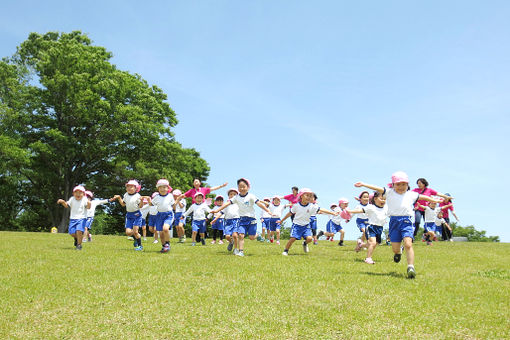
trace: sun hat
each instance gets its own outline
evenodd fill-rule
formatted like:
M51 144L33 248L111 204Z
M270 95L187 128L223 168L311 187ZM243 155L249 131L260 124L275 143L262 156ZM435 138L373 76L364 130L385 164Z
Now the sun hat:
M182 195L182 192L178 189L176 189L172 191L173 195L178 196Z
M167 186L170 193L172 190L172 189L169 184L169 181L166 179L159 179L156 185L157 189L158 188L161 186Z
M73 190L73 194L76 191L80 191L84 193L86 193L86 189L81 185L78 185L74 187Z
M348 204L349 202L347 198L343 197L339 199L339 204L345 203Z
M311 189L307 188L302 188L299 192L297 196L297 197L299 200L301 196L306 193L310 193L313 194L313 191Z
M224 200L224 197L221 195L217 195L215 198L215 200L221 200L219 199Z
M130 185L134 185L136 189L137 194L140 191L141 187L141 185L136 180L132 179L133 180L129 180L125 185L125 186Z
M194 194L194 198L200 195L200 196L204 197L204 194L201 192L197 192Z
M91 191L87 190L85 192L86 196L91 197L89 198L93 198L93 193Z
M230 188L229 190L228 188L227 194L228 194L232 191L233 191L237 194L239 194L238 190L235 188Z

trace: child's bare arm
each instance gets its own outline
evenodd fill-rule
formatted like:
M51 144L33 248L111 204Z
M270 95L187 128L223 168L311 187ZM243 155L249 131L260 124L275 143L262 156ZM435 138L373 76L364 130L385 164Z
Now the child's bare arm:
M291 216L293 214L290 212L288 212L283 218L276 222L282 224L285 220Z
M260 201L260 200L255 203L261 208L261 209L265 211L272 216L272 214L270 210L266 207L264 203L265 203L267 202L261 203L264 201Z
M60 204L66 208L67 208L69 207L66 201L62 199L59 199L57 202L57 204Z
M353 185L356 187L364 187L380 192L382 195L384 192L384 188L377 186L369 184L367 184L363 182L357 182Z
M222 205L222 206L211 211L214 215L215 214L221 211L227 207L232 204L231 201L227 201L227 202Z

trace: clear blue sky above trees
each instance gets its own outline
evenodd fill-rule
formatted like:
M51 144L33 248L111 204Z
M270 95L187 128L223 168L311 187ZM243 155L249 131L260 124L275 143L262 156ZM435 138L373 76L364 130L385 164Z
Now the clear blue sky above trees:
M454 194L457 213L463 225L472 224L492 235L500 235L502 241L510 241L510 232L496 207L504 206L504 185L509 164L510 100L510 3L503 1L478 2L462 1L411 3L404 1L375 1L360 3L331 1L309 2L285 2L259 1L251 3L232 1L174 2L96 1L77 3L62 1L17 1L3 4L0 14L0 56L10 56L30 32L83 30L97 44L105 47L114 54L113 62L121 69L137 73L166 92L179 120L175 136L184 146L196 148L212 167L208 183L215 185L243 176L252 179L254 193L260 196L289 193L291 185L311 187L318 193L320 204L327 206L342 196L351 197L359 192L352 185L357 179L381 185L387 183L393 170L406 170L413 180L424 176L435 190ZM358 235L352 222L347 228L349 239Z

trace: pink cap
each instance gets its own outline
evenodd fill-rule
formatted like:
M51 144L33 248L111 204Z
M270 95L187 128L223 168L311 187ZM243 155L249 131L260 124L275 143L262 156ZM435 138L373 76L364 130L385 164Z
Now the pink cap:
M409 183L409 179L407 174L405 172L401 171L396 171L398 172L393 173L391 177L392 181L392 184L398 183L402 182Z
M153 192L151 196L151 198L153 198L159 194L159 192Z
M86 189L85 193L88 197L93 198L93 193L91 191L87 190Z
M79 186L75 186L73 189L73 194L76 191L80 191L84 193L86 193L86 189L81 185L77 185Z
M238 190L235 188L231 188L227 191L228 195L231 191L233 191L237 194L239 194Z
M352 216L348 211L344 209L344 210L341 211L340 215L343 219L348 220L350 220Z
M204 197L204 194L200 192L196 192L194 195L194 198L200 195L200 196Z
M347 198L343 197L339 199L339 204L343 204L344 203L348 204L349 202Z
M307 188L302 188L299 192L297 198L298 196L298 200L303 194L308 193L312 193L313 195L313 191L311 189Z
M251 189L251 184L249 180L246 178L240 178L238 181L238 182L242 180L243 181L247 183L249 189L250 187Z
M281 200L283 198L280 196L276 195L272 197L273 201L275 199L277 199Z
M330 205L330 209L331 208L339 206L335 203L334 203Z
M141 187L141 186L136 180L132 179L133 180L129 180L125 185L125 186L130 185L134 185L136 189L137 194L140 191Z
M172 191L173 195L178 196L182 195L182 192L178 189L176 189Z
M167 186L170 192L172 191L172 189L169 184L169 181L166 179L161 179L157 181L156 187L159 188L161 186Z
M268 197L265 197L264 199L263 197L263 201L265 201L269 202L272 200Z
M215 200L223 199L222 200L225 198L221 195L218 195L215 197Z

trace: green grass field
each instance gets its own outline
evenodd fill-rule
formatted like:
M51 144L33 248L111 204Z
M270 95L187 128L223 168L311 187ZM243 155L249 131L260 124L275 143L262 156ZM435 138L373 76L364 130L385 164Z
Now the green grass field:
M170 254L158 254L160 246L147 242L143 253L133 251L131 242L124 237L95 235L93 243L85 243L82 252L73 250L71 237L65 234L0 232L0 298L0 338L172 338L250 339L255 338L285 339L306 338L328 339L335 338L454 338L465 339L510 338L510 244L478 243L437 243L429 247L420 242L415 245L417 278L412 281L405 276L405 257L400 264L393 263L390 247L379 246L374 256L377 265L363 264L364 252L354 253L354 242L348 242L346 247L338 247L336 243L323 241L317 246L311 245L309 254L305 255L297 242L286 257L281 256L283 246L246 241L246 257L242 258L228 254L224 245L192 246L172 243Z

